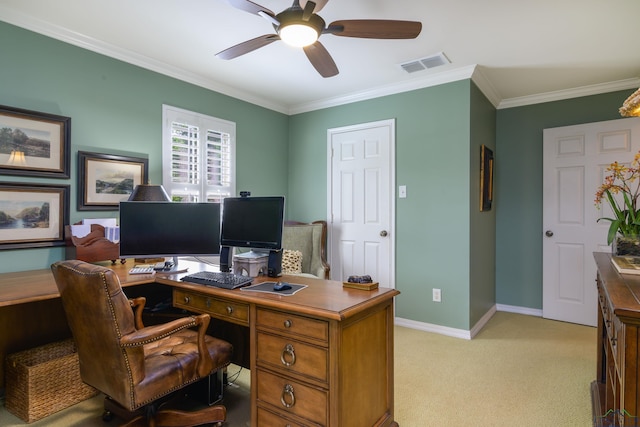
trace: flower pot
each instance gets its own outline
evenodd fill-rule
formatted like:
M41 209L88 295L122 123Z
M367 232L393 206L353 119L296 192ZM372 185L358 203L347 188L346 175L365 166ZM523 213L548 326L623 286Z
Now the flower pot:
M640 257L640 236L636 235L631 236L627 236L617 235L612 244L612 254L615 256L633 256Z

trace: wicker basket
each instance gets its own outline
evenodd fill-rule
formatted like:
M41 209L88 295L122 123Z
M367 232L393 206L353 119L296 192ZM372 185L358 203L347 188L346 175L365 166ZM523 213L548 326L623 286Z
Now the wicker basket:
M7 356L5 373L6 377L6 392L5 407L9 411L29 424L98 394L96 389L83 383L80 377L78 356L76 350L74 341L70 339L15 353Z

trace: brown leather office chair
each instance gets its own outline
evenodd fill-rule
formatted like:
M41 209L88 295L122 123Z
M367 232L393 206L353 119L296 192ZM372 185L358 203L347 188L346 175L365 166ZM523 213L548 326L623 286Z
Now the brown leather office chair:
M130 421L125 425L174 426L183 427L217 423L221 425L226 420L226 409L223 405L212 406L189 412L159 408L169 394L203 378L229 364L233 347L228 342L205 335L210 318L207 314L176 319L165 324L143 327L142 315L145 299L128 300L121 287L118 277L111 269L76 260L56 262L51 266L61 297L68 322L77 346L82 380L105 394L105 418L110 412Z

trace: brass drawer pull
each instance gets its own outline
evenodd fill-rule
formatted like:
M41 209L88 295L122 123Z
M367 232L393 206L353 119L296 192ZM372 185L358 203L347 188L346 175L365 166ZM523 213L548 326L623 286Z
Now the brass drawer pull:
M232 306L227 306L226 310L229 315L233 314L234 310Z
M185 296L184 298L184 302L187 304L191 303L190 302L190 298L189 296Z
M290 328L292 325L292 321L288 319L284 321L284 327L286 328Z
M293 388L290 384L286 384L283 390L281 397L281 401L282 405L286 408L290 408L294 406L295 404L295 397ZM287 397L289 398L287 402Z
M294 365L296 361L296 357L294 348L292 344L287 344L283 349L281 355L281 360L282 364L288 367ZM288 362L286 357L288 354L290 362L289 360Z

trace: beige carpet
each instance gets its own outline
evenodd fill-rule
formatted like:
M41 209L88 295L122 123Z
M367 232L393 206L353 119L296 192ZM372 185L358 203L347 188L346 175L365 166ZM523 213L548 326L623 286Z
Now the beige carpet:
M396 420L402 427L443 426L510 426L547 426L560 427L592 425L590 384L596 377L596 342L597 332L595 328L542 319L537 317L497 312L474 340L463 340L399 327L395 328L396 371L395 376Z
M473 340L465 340L399 327L395 327L395 420L403 427L454 426L506 426L513 427L522 426L579 427L592 425L589 388L596 375L596 329L594 328L510 313L497 313ZM116 426L115 420L106 425L101 418L101 399L96 397L30 425L34 427L47 426L57 427L80 426ZM245 427L249 420L249 373L244 369L233 385L225 390L225 404L228 410L228 427ZM28 425L0 407L0 426L9 427ZM229 368L230 379L240 368Z

